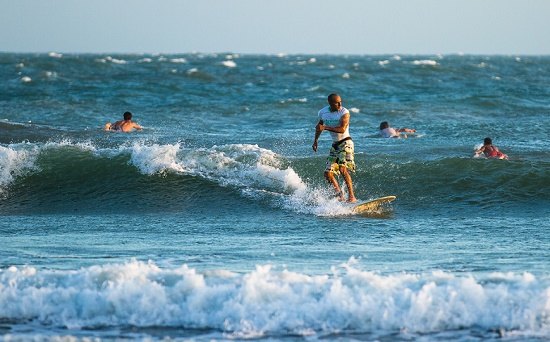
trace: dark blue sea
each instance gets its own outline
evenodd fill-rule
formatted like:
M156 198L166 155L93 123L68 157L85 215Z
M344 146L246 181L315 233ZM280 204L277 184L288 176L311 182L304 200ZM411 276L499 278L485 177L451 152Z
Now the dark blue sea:
M133 54L26 54L0 53L0 341L209 341L214 340L319 341L550 341L550 56L410 55L345 55ZM338 93L351 114L350 129L355 145L355 194L361 202L393 194L396 200L364 215L353 215L352 206L338 201L322 176L331 141L327 132L321 136L317 154L311 149L318 113L331 93ZM120 120L127 110L144 130L125 133L104 131L104 124ZM381 121L418 130L400 138L381 138L378 133ZM509 159L473 158L487 136Z

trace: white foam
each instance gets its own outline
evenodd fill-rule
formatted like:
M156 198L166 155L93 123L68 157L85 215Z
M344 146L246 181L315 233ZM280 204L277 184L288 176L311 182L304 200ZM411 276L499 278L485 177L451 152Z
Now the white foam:
M227 67L233 68L237 66L237 64L233 61L231 60L227 60L220 63L221 64Z
M48 142L41 146L39 150L48 150L57 149L60 147L64 147L71 146L75 147L84 151L97 151L97 148L90 141L76 142L76 143L70 139L63 139L63 140L55 142Z
M187 63L187 60L184 58L177 58L175 59L170 59L170 62L175 63Z
M347 79L351 78L350 77L349 73L344 73L342 76L342 78Z
M293 99L289 98L290 99L282 100L279 101L281 104L295 102L300 102L304 103L308 101L308 99L306 98Z
M169 171L184 172L186 169L182 166L182 162L176 156L180 148L180 144L168 145L159 145L155 144L151 146L146 146L135 142L130 148L131 156L131 163L137 167L142 173L152 175L150 174L162 173Z
M62 58L63 55L58 53L52 52L51 51L48 55L51 57L58 58Z
M208 149L190 151L186 156L187 162L191 161L195 171L213 180L217 180L221 185L229 185L243 187L251 189L273 189L277 191L292 191L300 189L305 186L301 180L291 168L281 169L281 157L269 150L261 148L257 145L241 144L233 144L231 145L214 146Z
M18 177L26 174L29 172L37 169L36 164L35 165L39 152L39 148L35 145L24 143L20 144L12 144L5 147L0 145L0 194L4 192L4 189Z
M307 185L291 167L283 166L284 159L272 151L260 147L256 145L242 144L236 144L216 146L209 148L185 148L179 144L156 145L146 146L141 143L135 143L130 146L121 146L117 151L110 151L111 155L126 153L131 153L131 164L137 167L141 173L150 175L160 173L173 172L198 176L216 182L221 186L229 186L241 189L243 195L254 199L271 201L272 205L282 207L287 210L323 216L348 215L352 213L352 207L342 203L332 196L332 190L327 187L317 188Z
M48 79L56 79L58 76L57 72L47 71L45 71L41 73L42 76Z
M33 80L30 78L31 77L25 76L21 78L21 82L26 83L30 82Z
M436 66L439 64L436 61L432 60L416 60L412 62L414 63L412 64L417 65L427 65Z
M459 276L441 271L424 274L403 273L384 275L360 269L361 259L351 258L349 262L333 267L324 275L313 276L267 265L261 265L242 275L226 270L213 270L202 273L185 265L168 269L159 268L155 263L134 261L124 264L113 264L66 271L38 270L31 267L10 268L0 272L0 316L7 321L32 321L43 326L76 329L87 327L135 326L140 327L179 327L201 329L217 329L230 336L262 336L269 334L323 335L345 331L349 333L362 333L366 331L407 332L422 334L471 328L512 333L524 337L550 334L547 316L550 309L550 278L535 278L529 273L519 275L497 273L477 279L470 275Z
M110 56L105 57L105 60L108 61L109 61L116 64L126 64L127 62L125 60L119 59L114 58Z

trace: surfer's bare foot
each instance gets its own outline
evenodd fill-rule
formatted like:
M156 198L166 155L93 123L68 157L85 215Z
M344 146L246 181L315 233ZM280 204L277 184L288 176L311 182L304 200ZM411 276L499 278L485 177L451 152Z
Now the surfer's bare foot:
M356 203L357 201L355 197L351 198L350 198L345 202L350 203Z
M343 193L341 191L337 193L336 192L335 197L339 198L338 199L338 201L343 202L345 199Z

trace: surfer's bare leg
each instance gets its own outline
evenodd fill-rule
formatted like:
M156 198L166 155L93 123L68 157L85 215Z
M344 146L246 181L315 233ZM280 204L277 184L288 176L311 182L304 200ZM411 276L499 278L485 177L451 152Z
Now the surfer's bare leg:
M357 201L355 196L354 195L352 180L350 175L346 167L341 165L340 166L340 171L343 177L347 187L349 196L347 202L352 203L356 203Z
M343 195L336 179L333 172L329 171L325 171L324 175L328 182L332 185L335 190L338 197L339 197L339 201L344 201L344 197Z

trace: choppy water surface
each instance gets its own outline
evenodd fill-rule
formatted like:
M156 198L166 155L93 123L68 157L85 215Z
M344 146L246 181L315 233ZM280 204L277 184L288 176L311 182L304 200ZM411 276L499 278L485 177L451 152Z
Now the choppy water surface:
M279 340L330 339L353 340L546 340L550 337L549 194L550 56L340 56L201 54L169 55L74 55L52 54L0 54L0 336L1 340L98 339L160 340L263 339ZM322 175L330 143L328 134L321 137L318 154L311 150L317 113L330 93L339 93L351 114L350 131L355 143L357 171L353 178L358 199L365 200L387 195L398 196L392 204L366 216L351 215L351 207L334 199ZM145 129L127 134L103 131L103 124L121 119L125 110ZM415 128L418 132L397 140L378 137L378 125L387 120L391 126ZM496 160L472 157L487 136L510 160Z

